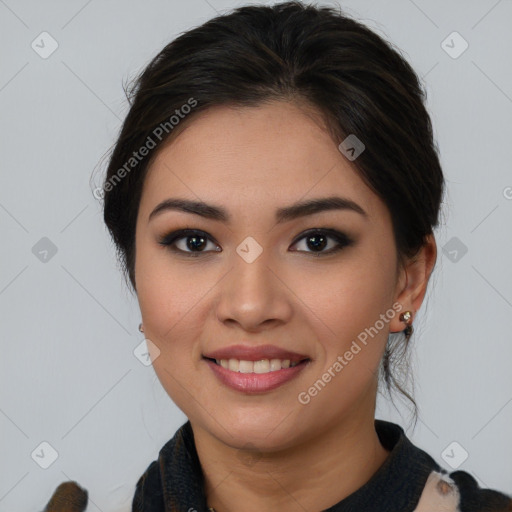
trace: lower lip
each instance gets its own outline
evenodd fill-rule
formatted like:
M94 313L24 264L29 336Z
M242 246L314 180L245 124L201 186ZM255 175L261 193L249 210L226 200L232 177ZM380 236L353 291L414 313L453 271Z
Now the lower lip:
M296 377L306 366L309 362L309 360L302 362L295 366L261 374L253 373L245 373L235 372L225 368L208 359L204 358L206 362L220 381L227 386L238 391L249 393L261 393L273 390Z

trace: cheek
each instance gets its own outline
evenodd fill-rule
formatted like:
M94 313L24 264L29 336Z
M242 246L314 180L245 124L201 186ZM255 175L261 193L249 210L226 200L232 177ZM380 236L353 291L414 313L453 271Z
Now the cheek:
M206 320L206 308L202 307L211 286L204 278L204 273L192 264L173 262L166 252L144 247L137 254L136 266L137 286L137 297L145 326L145 335L153 342L160 352L153 365L160 378L165 378L166 370L175 375L186 375L193 371L197 365L200 357L199 344L194 342L201 339L201 330Z
M314 422L319 411L330 410L328 416L333 420L354 410L371 401L377 385L378 369L388 337L389 321L383 321L381 315L396 314L392 308L392 283L383 272L370 272L365 264L362 269L351 265L349 269L331 273L331 278L323 281L323 287L315 287L305 302L315 314L305 312L317 338L317 358L318 365L314 373L300 392L302 397L309 397L313 406L303 408L302 412Z
M138 297L140 309L146 326L145 335L155 345L154 352L156 356L151 355L153 368L164 389L180 409L189 411L191 396L203 403L200 398L202 392L197 375L198 366L200 362L200 345L196 342L201 339L205 318L200 316L205 313L202 303L209 288L205 280L200 278L201 272L187 272L181 267L164 264L157 258L153 258L152 266L144 267L148 261L141 258L140 263L141 275Z
M190 326L190 322L183 322L186 315L192 313L195 306L199 304L209 286L202 278L202 273L200 268L192 262L174 260L165 248L155 247L148 241L144 241L137 249L136 264L135 264L137 288L137 295L142 315L146 322L150 326L154 337L162 339L173 338L174 334L186 324Z
M327 270L306 273L295 290L306 306L305 311L309 310L311 319L317 326L316 330L321 341L319 346L324 352L327 366L331 365L338 355L342 355L351 349L355 340L362 350L354 346L351 351L358 353L352 357L358 363L350 366L367 366L373 371L378 364L387 339L389 328L389 319L381 320L381 315L394 314L392 307L394 287L394 266L393 254L387 254L382 248L358 252L358 257L344 259L332 266Z

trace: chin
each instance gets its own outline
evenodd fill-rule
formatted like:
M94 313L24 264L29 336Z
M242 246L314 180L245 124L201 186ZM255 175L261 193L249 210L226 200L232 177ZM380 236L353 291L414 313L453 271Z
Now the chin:
M269 408L265 411L259 410L251 411L247 408L241 407L238 412L219 416L208 422L212 429L212 433L224 443L234 448L240 449L252 447L261 451L274 451L288 448L294 441L299 433L294 415L282 408L278 411ZM223 425L228 425L224 430Z

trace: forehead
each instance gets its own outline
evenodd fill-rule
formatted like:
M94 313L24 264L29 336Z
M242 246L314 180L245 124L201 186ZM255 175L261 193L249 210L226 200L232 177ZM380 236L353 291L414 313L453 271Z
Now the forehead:
M220 106L211 108L198 114L168 143L159 150L147 173L140 208L143 212L169 196L177 196L219 204L251 212L273 204L272 210L279 206L287 205L302 199L338 195L357 201L371 215L382 215L387 208L359 176L352 163L341 153L319 114L310 109L286 102L273 102L256 107L242 107Z

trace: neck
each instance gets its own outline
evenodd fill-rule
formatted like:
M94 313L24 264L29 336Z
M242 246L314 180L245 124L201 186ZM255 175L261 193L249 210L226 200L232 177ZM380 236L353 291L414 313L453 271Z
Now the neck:
M323 430L299 446L277 452L257 454L227 446L200 428L193 427L197 450L205 478L205 488L208 505L218 512L233 512L241 510L252 512L264 510L271 512L290 512L300 510L325 510L347 497L367 482L382 465L389 453L380 443L374 425L374 410L370 416L339 422Z

